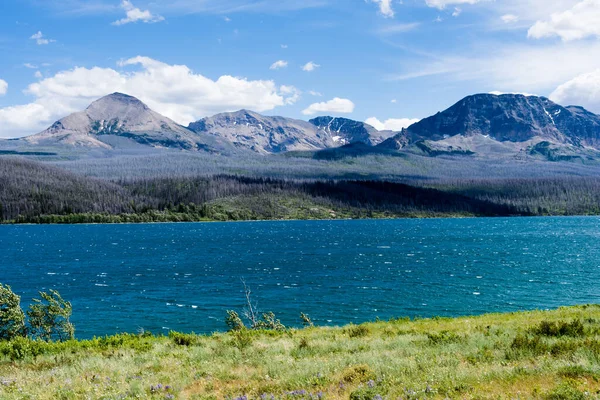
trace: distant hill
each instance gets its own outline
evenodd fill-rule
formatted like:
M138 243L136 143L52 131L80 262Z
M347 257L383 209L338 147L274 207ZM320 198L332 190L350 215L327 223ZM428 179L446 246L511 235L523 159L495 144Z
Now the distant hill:
M440 150L451 148L459 152L492 153L496 150L501 151L500 147L492 142L501 143L507 151L525 150L531 155L538 152L534 147L541 142L545 142L558 153L562 151L571 152L575 149L583 151L587 149L596 150L600 149L600 117L580 107L574 106L563 107L543 97L507 94L503 95L477 94L463 99L448 109L417 122L379 145L389 149L405 149L418 143L424 143Z
M86 110L72 114L56 122L43 132L27 137L23 141L29 144L46 146L61 145L69 145L77 147L107 149L129 147L132 143L155 147L197 151L200 150L218 152L226 148L228 143L208 135L200 135L151 110L148 106L136 98L122 93L113 93L92 103Z
M396 133L389 131L380 132L373 127L365 123L344 118L325 116L306 121L276 116L266 116L247 110L236 111L238 112L224 113L202 119L189 125L189 129L195 132L213 135L230 141L237 147L248 149L260 153L280 153L290 151L305 151L332 148L358 142L370 145L375 145L392 136Z

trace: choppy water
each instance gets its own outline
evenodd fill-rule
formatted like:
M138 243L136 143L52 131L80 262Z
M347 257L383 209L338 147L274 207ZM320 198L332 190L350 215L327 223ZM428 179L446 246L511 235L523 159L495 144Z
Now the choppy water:
M0 226L0 282L10 284L26 304L39 290L56 289L74 305L73 321L79 338L143 329L164 334L170 329L203 333L226 329L223 320L227 309L242 309L244 304L242 278L251 289L260 309L274 311L285 324L298 325L300 311L310 315L317 325L340 324L401 316L449 316L553 307L600 301L600 218L568 218L456 219L351 221L321 221L120 225Z

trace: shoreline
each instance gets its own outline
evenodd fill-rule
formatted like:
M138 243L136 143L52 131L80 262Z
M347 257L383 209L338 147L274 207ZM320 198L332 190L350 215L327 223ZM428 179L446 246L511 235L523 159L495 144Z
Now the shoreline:
M488 314L453 318L407 319L403 318L337 327L309 327L301 329L241 330L209 335L198 335L172 332L168 335L122 334L83 340L49 343L20 339L0 342L0 397L7 400L29 398L42 400L59 398L254 399L369 399L422 398L501 399L526 398L550 400L595 398L600 392L600 304L588 304L551 310Z
M600 214L573 214L571 215L500 215L494 216L472 215L423 216L422 215L414 216L385 217L353 218L332 218L326 219L322 218L298 219L251 219L229 220L184 220L162 221L142 221L138 222L134 221L110 222L18 222L14 221L4 222L0 222L0 226L32 226L55 225L133 225L156 224L171 224L222 223L247 223L270 222L322 222L345 221L384 221L407 220L421 220L454 219L458 220L467 219L492 219L537 218L585 218L600 217Z

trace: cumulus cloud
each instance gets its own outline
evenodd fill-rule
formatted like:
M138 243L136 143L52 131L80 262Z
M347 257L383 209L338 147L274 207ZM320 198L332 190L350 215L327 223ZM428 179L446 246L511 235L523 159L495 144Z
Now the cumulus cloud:
M146 57L138 56L118 63L127 71L120 71L110 68L89 68L78 67L68 70L29 85L24 93L33 97L33 101L29 104L0 108L0 137L17 137L35 133L45 128L53 122L73 112L82 110L99 97L115 92L123 92L136 97L145 102L151 108L183 125L209 115L246 108L262 112L281 106L293 104L300 97L300 92L292 86L279 86L271 80L253 80L225 75L214 80L193 72L186 65L171 65Z
M600 0L583 0L570 9L563 12L553 13L548 21L538 21L528 30L528 37L539 39L540 38L558 36L564 41L568 41L586 38L592 36L600 37Z
M154 23L159 22L164 20L164 17L157 15L152 14L149 10L142 10L136 7L128 0L122 0L121 6L126 12L126 17L122 19L116 21L111 24L118 26L123 25L130 23L134 23L140 21L146 23Z
M276 70L280 69L285 68L288 66L288 62L284 60L279 60L275 62L270 66L271 71L272 70Z
M37 45L47 45L50 43L55 42L55 40L51 39L45 38L42 32L40 31L39 31L30 37L30 39L36 41Z
M519 21L519 17L517 15L511 14L506 14L501 16L501 19L504 23L509 24L515 23Z
M315 63L312 61L311 61L307 63L302 67L302 70L307 72L311 72L320 67L320 65Z
M388 119L382 122L377 117L370 117L365 122L380 131L386 130L399 131L419 121L419 119L411 119L407 118L395 119Z
M557 87L550 95L550 99L560 104L567 105L578 105L583 106L595 112L600 112L600 68L592 72L582 74Z
M1 79L0 80L0 96L2 96L6 94L8 89L8 83L5 81Z
M393 9L392 6L392 0L366 0L377 4L378 4L380 14L385 17L388 18L393 18L395 14Z
M436 8L441 9L443 9L450 5L469 4L475 4L484 0L426 0L426 2L427 6Z
M304 110L303 111L303 115L313 115L319 113L351 113L354 111L355 105L352 101L348 99L343 99L337 97L333 99L326 102L314 103Z

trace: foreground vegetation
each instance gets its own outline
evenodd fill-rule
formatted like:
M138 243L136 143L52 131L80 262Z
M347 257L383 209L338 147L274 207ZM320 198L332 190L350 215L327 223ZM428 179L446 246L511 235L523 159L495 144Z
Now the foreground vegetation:
M472 399L577 399L598 398L600 391L600 306L590 305L555 310L450 319L443 318L416 320L401 319L335 328L307 328L300 330L255 330L243 329L206 336L176 333L158 337L146 333L137 335L125 334L89 340L46 343L23 338L0 342L0 398L5 399L274 399L440 399L449 398Z

